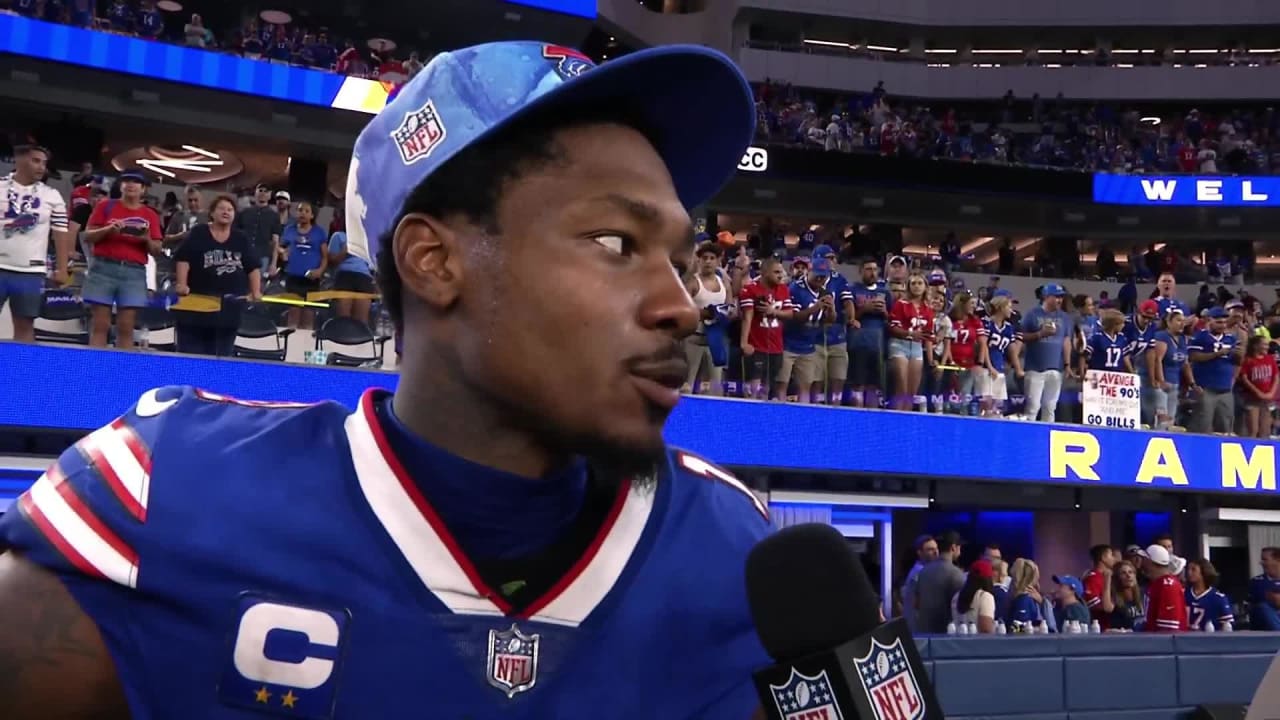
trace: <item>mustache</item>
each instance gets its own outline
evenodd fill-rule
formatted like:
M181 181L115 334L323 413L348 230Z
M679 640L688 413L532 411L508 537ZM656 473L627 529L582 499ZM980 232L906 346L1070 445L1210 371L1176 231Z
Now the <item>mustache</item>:
M674 341L650 353L631 358L627 363L628 368L633 369L647 367L670 365L677 363L687 366L687 360L683 346L679 341Z

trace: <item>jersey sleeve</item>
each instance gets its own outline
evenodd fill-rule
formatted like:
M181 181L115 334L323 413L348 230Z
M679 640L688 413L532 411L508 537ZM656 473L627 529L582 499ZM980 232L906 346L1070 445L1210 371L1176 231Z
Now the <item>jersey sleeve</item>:
M62 576L74 575L136 590L144 564L153 455L163 442L164 429L182 409L178 407L189 394L184 388L172 387L147 391L129 411L111 423L88 434L63 453L15 503L14 510L0 517L0 543Z
M768 508L764 501L732 473L697 455L683 450L673 450L673 464L677 473L684 475L691 475L703 482L711 481L717 485L713 492L713 496L728 509L731 514L735 511L748 519L743 521L748 527L766 530L772 526Z
M69 229L69 223L68 212L66 204L61 193L54 190L49 193L50 209L50 225L53 231L64 232Z
M1104 585L1104 578L1102 574L1096 572L1092 572L1085 576L1083 580L1084 592L1084 600L1086 605L1091 611L1095 608L1101 608L1101 596Z

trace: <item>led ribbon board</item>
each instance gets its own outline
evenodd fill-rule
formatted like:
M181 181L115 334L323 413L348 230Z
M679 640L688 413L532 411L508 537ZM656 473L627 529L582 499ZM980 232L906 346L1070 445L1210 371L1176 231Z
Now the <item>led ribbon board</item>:
M243 58L221 53L167 44L29 19L20 16L0 14L0 52L101 70L290 102L375 114L385 106L394 88L380 81L347 77L329 72Z
M935 415L693 397L682 400L667 424L667 441L727 465L782 469L983 479L996 481L1240 493L1276 493L1276 446L1273 442L1180 433L1171 434ZM147 390L162 385L192 385L230 396L258 400L306 402L333 400L353 408L365 387L395 387L397 376L390 373L205 358L166 354L0 343L0 367L46 369L24 375L22 382L0 384L0 426L91 429L108 423L127 409ZM994 453L988 444L973 441L992 432L999 422L1000 447L1012 450ZM779 441L780 427L804 442Z
M1148 175L1123 175L1096 173L1093 177L1093 198L1095 203L1117 205L1145 206L1258 207L1280 207L1280 177L1261 176L1253 177L1244 176Z

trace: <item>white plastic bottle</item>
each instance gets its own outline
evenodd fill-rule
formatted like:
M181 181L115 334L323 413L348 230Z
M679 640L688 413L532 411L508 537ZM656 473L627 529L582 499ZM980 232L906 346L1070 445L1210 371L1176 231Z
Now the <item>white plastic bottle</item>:
M968 627L967 623L962 622L956 625L956 635L968 635Z
M969 622L967 631L969 635L975 635L979 634L979 631L976 622Z
M1223 623L1222 630L1224 632L1233 632L1233 625L1232 621L1228 620Z
M1100 634L1102 631L1099 621L1096 619L1094 619L1089 626L1089 630L1090 634Z
M957 625L953 622L949 622L946 627L946 635L953 635L957 634Z
M1216 631L1216 627L1212 621L1206 621L1204 628L1204 632L1212 633Z
M1004 635L1008 632L1005 623L1002 621L996 621L994 629L994 634L999 635Z

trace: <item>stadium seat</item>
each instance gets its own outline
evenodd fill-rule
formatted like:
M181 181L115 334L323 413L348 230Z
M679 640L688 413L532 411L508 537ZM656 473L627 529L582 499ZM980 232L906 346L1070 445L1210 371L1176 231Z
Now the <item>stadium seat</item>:
M375 335L366 324L349 317L334 317L325 322L315 334L316 349L327 352L325 346L326 342L349 348L368 345L370 350L369 355L357 355L339 352L328 352L326 364L347 367L381 367L384 359L384 346L392 337L385 335Z
M87 309L78 296L67 291L53 290L45 293L39 316L36 320L34 332L36 341L70 344L88 345L89 335L86 323Z
M242 313L239 327L237 331L237 342L233 349L233 356L239 358L283 362L287 356L289 336L296 331L291 328L280 329L268 315L256 309L250 308ZM273 337L276 348L257 348L245 347L238 342L240 338L251 340L261 340Z
M141 310L138 324L139 328L146 328L148 332L148 347L153 350L165 352L176 352L176 334L175 329L176 321L171 310L166 308L149 306ZM156 338L158 332L161 339Z

